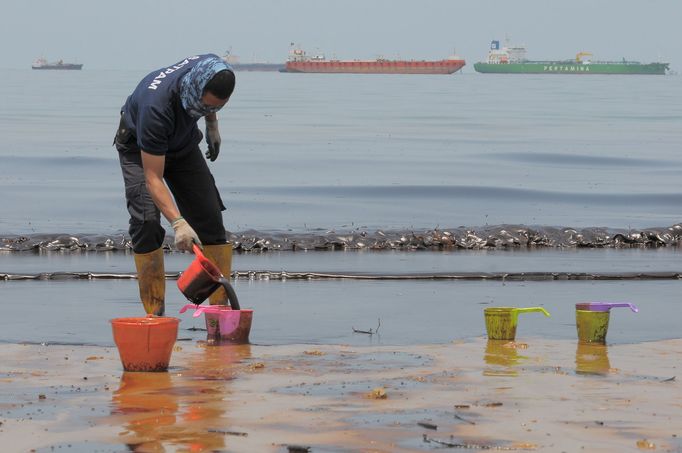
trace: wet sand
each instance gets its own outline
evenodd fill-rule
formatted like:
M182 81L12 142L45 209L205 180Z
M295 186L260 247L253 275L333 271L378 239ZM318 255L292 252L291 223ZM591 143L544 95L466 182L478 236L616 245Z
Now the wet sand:
M574 341L532 338L517 343L489 342L482 338L445 344L394 347L333 345L233 346L208 346L202 341L178 341L167 373L123 373L116 348L0 344L0 435L5 451L183 451L277 452L296 451L329 452L394 452L472 449L603 452L648 450L682 452L682 392L679 386L682 339L625 345L581 346Z

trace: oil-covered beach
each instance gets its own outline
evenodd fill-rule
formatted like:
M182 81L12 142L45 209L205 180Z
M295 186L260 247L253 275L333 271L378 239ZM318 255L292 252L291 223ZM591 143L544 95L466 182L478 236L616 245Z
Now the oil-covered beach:
M144 316L137 289L121 175L112 141L121 104L144 71L91 69L68 74L7 70L0 91L0 158L0 303L4 313L0 335L0 438L10 451L155 452L166 451L381 452L487 450L520 451L682 451L679 303L681 266L679 261L682 92L679 77L496 77L495 83L470 71L446 77L238 73L234 97L219 115L223 144L220 159L210 165L227 210L223 218L235 250L231 280L242 307L255 310L248 345L208 343L205 319L178 312L187 302L175 284L194 257L173 250L170 226L166 245L166 315L181 319L167 373L124 372L112 335L111 318ZM576 328L576 302L631 302L640 310L612 309L605 344L579 343ZM483 310L492 307L542 307L552 316L521 314L514 340L488 340Z

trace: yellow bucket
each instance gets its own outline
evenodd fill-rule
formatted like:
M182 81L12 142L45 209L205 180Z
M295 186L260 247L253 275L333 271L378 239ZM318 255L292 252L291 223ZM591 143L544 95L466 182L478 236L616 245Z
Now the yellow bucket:
M587 344L595 343L596 344L605 344L605 341L609 325L610 311L600 312L584 310L576 310L576 323L579 342Z
M576 304L576 325L579 342L587 344L605 344L607 335L611 308L618 307L625 307L629 308L634 312L638 312L639 309L634 305L628 302L583 302Z
M540 307L517 308L513 307L492 307L484 309L484 314L487 334L489 340L506 340L510 341L515 339L519 313L536 312L543 312L548 318L550 315L544 308Z

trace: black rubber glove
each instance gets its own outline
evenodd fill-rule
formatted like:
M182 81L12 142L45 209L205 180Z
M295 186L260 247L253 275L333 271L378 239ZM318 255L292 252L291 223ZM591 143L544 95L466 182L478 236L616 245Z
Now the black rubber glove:
M208 150L205 154L207 159L213 162L217 159L220 151L221 139L218 127L218 121L216 120L211 121L207 119L205 120L206 126L206 142L208 146Z

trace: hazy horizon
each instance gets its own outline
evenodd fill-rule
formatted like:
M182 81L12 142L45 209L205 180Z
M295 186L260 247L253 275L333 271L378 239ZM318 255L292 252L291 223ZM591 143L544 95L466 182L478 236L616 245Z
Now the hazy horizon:
M678 73L682 67L681 32L677 23L682 15L682 3L678 0L622 0L551 2L536 0L503 1L499 0L456 1L438 0L419 2L400 0L348 1L341 3L300 0L285 2L266 0L224 2L211 0L189 8L187 2L168 0L164 2L135 2L128 0L106 3L77 0L54 1L38 0L34 2L15 2L5 6L7 22L0 30L0 38L4 43L3 68L28 68L36 57L82 63L85 69L152 69L169 64L187 55L211 52L223 55L228 49L244 63L255 61L284 62L292 41L310 52L345 59L376 58L439 59L455 53L466 59L468 65L485 58L491 40L509 38L511 43L527 46L529 59L571 59L579 51L591 51L597 60L665 61Z

